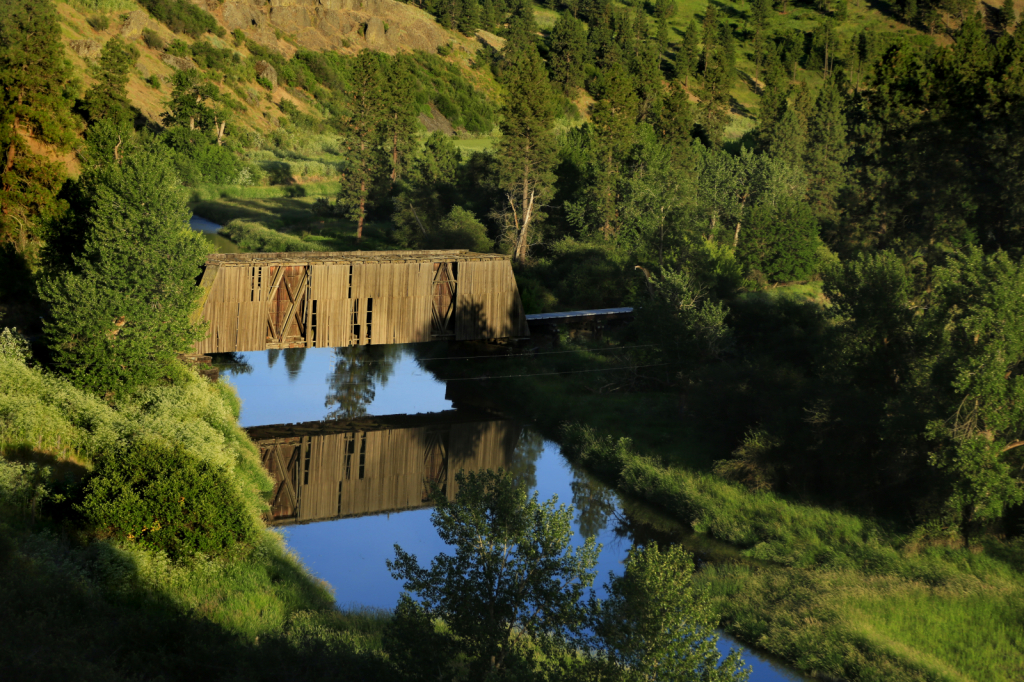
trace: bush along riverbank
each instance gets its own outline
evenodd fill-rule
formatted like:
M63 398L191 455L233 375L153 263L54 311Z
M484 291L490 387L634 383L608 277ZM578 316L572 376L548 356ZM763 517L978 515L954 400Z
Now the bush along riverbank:
M704 536L736 546L741 559L703 566L695 578L710 590L724 629L742 642L776 655L803 671L833 680L1019 680L1024 674L1022 615L1024 611L1024 542L981 535L966 548L928 526L901 529L888 522L804 502L766 491L757 492L712 473L719 441L680 416L680 397L651 380L653 360L644 348L629 350L613 341L603 346L564 343L555 354L514 357L480 375L509 374L509 379L474 381L468 363L427 362L425 366L451 381L457 400L483 400L493 407L532 420L546 436L560 443L566 456L615 486L623 494L650 504Z
M272 483L260 465L257 451L237 423L239 401L227 384L210 384L182 366L173 383L138 390L109 404L31 366L9 344L0 356L0 663L8 679L114 680L131 679L337 679L340 669L351 679L378 679L387 669L380 642L389 614L337 611L329 589L309 574L260 519Z

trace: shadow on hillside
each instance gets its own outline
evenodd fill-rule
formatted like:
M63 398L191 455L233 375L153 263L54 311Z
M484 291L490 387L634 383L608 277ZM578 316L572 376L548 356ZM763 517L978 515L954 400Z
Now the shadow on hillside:
M295 613L283 631L265 633L247 641L208 619L205 605L187 608L154 589L145 589L154 576L145 577L133 557L101 541L80 549L52 538L33 536L20 544L9 535L0 535L0 662L6 679L107 681L131 679L192 680L336 680L341 670L349 680L385 679L390 672L375 654L359 653L343 621L359 622L360 616L330 611ZM312 582L287 575L297 569L280 559L259 561L272 581L312 586ZM296 595L304 604L317 603L315 595ZM251 595L233 594L229 596L242 602Z

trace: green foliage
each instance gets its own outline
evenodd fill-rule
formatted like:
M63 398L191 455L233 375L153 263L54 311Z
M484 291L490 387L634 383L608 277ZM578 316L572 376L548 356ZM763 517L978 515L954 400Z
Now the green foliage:
M1014 4L1014 0L1005 0L999 11L999 18L1000 28L1005 32L1007 32L1014 27L1016 20L1016 14Z
M737 255L746 268L760 271L772 282L783 282L808 279L816 273L820 241L818 237L818 223L808 205L796 199L784 196L775 202L759 202L746 215L743 235Z
M634 546L629 552L623 576L610 578L607 599L602 605L597 633L612 666L611 679L650 682L658 681L703 682L745 681L749 674L736 650L722 661L716 646L718 622L706 586L694 584L693 556L678 544L661 551L656 543L641 549Z
M367 210L372 204L375 185L383 180L385 160L377 143L381 122L380 99L383 88L384 56L368 51L361 51L357 57L353 68L352 79L354 88L351 99L351 113L342 124L348 153L348 163L338 197L338 205L346 211L346 217L357 223L356 238L360 241Z
M421 567L415 557L396 547L396 559L387 563L392 575L419 598L419 603L399 606L408 618L429 626L430 620L440 618L451 631L454 649L467 655L470 675L478 680L488 673L529 673L541 660L541 652L548 656L569 649L587 621L588 609L583 601L584 590L590 586L599 549L590 537L582 547L571 548L573 511L553 500L541 503L507 473L488 471L456 474L458 492L452 502L437 492L432 520L440 536L455 552L434 557L429 568Z
M105 15L95 15L88 18L87 21L90 26L97 31L106 31L110 25L110 19Z
M203 73L193 69L175 71L171 78L173 88L168 111L163 116L165 125L187 126L191 130L196 127L208 131L213 130L218 114L206 103L217 95L217 88L207 81Z
M555 153L554 142L550 130L554 115L550 84L531 32L532 10L524 5L524 15L513 18L503 55L503 64L500 79L506 91L496 155L499 168L499 185L506 196L500 207L495 207L502 230L502 241L507 244L518 261L525 263L531 244L537 242L544 217L541 208L553 194Z
M199 7L185 0L140 0L140 4L156 19L167 25L174 33L183 33L193 38L197 38L206 33L212 33L221 37L226 33L217 23L213 16Z
M422 237L423 248L432 249L469 249L470 251L486 253L492 251L493 241L488 237L486 228L476 217L473 213L457 205L443 218L439 222L435 228Z
M21 362L27 362L31 356L29 341L15 329L5 327L0 333L0 357L9 360Z
M178 446L143 440L134 442L122 451L106 455L87 484L79 509L86 521L101 533L123 541L137 542L165 551L174 560L200 553L212 556L255 538L256 526L243 501L232 488L229 476L208 462L193 456Z
M930 462L952 475L953 493L947 503L966 524L1000 518L1008 507L1024 502L1024 458L1024 378L1017 369L1024 361L1024 266L1001 251L988 256L976 247L954 255L936 272L931 300L924 322L938 346L933 391L942 397L946 412L928 424L927 433L935 442Z
M102 393L122 394L140 385L150 385L166 377L177 364L176 354L187 352L204 331L189 320L202 292L193 284L209 248L202 236L189 230L187 198L167 153L157 148L140 150L117 162L86 172L79 181L83 203L76 208L74 223L66 229L84 243L81 252L71 252L72 269L49 272L41 285L41 295L51 308L44 329L55 367L80 386Z
M558 85L565 94L573 95L583 86L587 53L586 31L583 23L566 11L557 20L551 34L551 51L548 62L548 66L552 83Z
M142 37L145 44L149 47L156 50L164 50L166 46L165 42L158 32L152 29L144 28L142 32Z
M639 317L650 338L655 341L672 361L685 366L691 366L718 358L731 342L731 331L725 320L730 310L724 304L711 300L709 287L688 272L665 269L659 276L650 276L647 282L651 299L641 310Z
M24 464L13 462L0 458L0 508L6 522L34 520L39 516L43 505L49 502L61 502L62 497L54 492L47 484L51 471L48 467L44 467L34 464Z
M201 129L190 130L187 126L174 126L165 133L162 141L173 150L173 158L179 177L184 185L195 187L202 184L230 184L236 180L241 169L241 159L229 148L215 144L211 139L211 135Z
M106 120L116 123L127 122L134 118L127 94L128 77L140 55L138 49L124 42L118 35L104 44L99 62L93 70L97 83L85 93L83 106L91 122Z
M238 219L230 221L219 231L234 242L245 252L275 252L316 251L327 250L324 246L314 243L304 241L298 237L275 231L258 222Z
M42 223L59 215L65 207L57 195L66 177L65 166L37 152L29 143L42 144L63 152L73 144L77 124L71 112L76 88L61 40L57 14L50 0L13 0L0 7L0 144L5 161L0 173L0 241L12 243L22 254L42 236Z
M628 253L606 240L582 241L571 238L564 238L551 245L551 257L537 268L543 272L548 287L553 290L561 305L571 309L586 309L611 307L619 304L635 290L638 278Z
M396 224L410 232L414 230L425 231L428 225L435 225L453 206L456 200L462 157L460 150L445 133L435 132L428 137L421 151L412 164L411 172L405 178L405 189L396 201L397 212L395 218Z

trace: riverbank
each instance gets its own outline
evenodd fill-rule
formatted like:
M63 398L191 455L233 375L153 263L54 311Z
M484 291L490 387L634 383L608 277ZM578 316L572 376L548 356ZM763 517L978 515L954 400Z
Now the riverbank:
M705 568L699 575L715 596L725 630L742 641L776 655L804 671L827 678L857 680L1017 680L1024 676L1024 643L1019 614L1024 611L1024 543L988 537L968 548L933 544L923 529L893 529L875 520L791 500L767 492L755 493L710 474L713 460L728 457L714 438L683 417L686 407L675 392L650 390L651 378L668 373L641 349L561 346L561 353L507 361L501 374L521 376L499 380L473 380L454 363L430 362L428 368L457 385L461 401L486 401L507 412L533 420L540 431L563 445L565 453L628 495L643 500L711 538L732 543L747 561Z
M231 240L244 252L385 250L396 247L386 238L392 223L365 223L363 240L356 242L356 224L324 208L327 202L333 202L341 186L335 182L315 183L262 186L203 186L192 190L189 206L195 215L222 226L219 234Z
M349 679L379 679L386 671L380 636L389 616L370 611L339 612L329 589L310 574L258 518L271 483L253 446L237 423L239 402L227 384L211 384L184 368L174 383L135 394L111 405L15 359L0 358L0 626L0 668L9 679L113 680L134 679L337 679L339 669L349 672ZM216 492L224 505L240 499L254 529L247 539L210 555L199 553L173 558L147 541L158 529L150 527L120 539L114 529L89 525L81 500L107 458L141 443L155 444L175 442L186 456L214 467L227 485ZM185 491L182 497L197 507L201 502Z

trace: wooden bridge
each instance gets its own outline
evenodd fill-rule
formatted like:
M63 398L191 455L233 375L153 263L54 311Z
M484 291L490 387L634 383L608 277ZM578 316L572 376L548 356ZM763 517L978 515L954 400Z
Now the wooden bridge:
M271 525L285 525L402 511L430 506L430 491L436 485L452 500L457 490L456 472L508 468L523 428L515 422L457 410L432 414L365 418L346 422L315 422L303 424L255 427L247 431L260 450L264 465L276 481L271 500Z
M195 345L198 354L303 347L338 347L358 345L407 343L437 340L485 340L529 337L529 330L508 256L474 253L464 250L432 251L324 252L215 254L209 257L199 283L205 293L200 315L209 325L207 337Z

